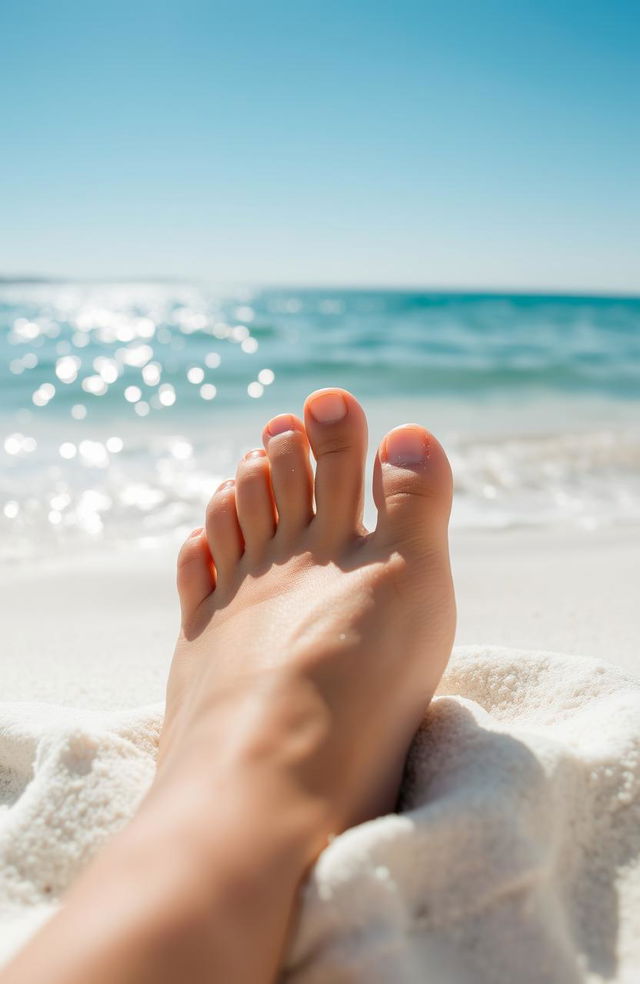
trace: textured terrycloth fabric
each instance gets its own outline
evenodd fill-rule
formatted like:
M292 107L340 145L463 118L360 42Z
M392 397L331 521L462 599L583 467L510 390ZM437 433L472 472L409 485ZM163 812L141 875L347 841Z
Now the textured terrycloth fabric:
M399 813L367 823L336 838L323 853L310 876L283 975L288 984L362 982L488 984L570 984L581 981L640 981L640 686L610 665L557 654L486 648L457 649L411 751L403 784ZM60 895L103 842L133 813L152 777L161 709L154 706L133 712L91 713L45 705L5 704L0 709L0 959L6 958L58 904Z

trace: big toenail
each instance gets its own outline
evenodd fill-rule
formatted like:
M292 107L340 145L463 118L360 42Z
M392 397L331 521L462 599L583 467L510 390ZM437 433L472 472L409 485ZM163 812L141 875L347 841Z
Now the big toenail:
M416 427L403 427L390 432L387 436L383 449L387 462L398 467L413 467L424 463L428 456L428 446L425 434L422 430Z
M271 420L267 426L266 430L269 437L274 437L284 433L296 430L294 419L291 415L283 414Z
M258 458L262 458L266 456L266 452L262 449L253 449L244 455L245 460L248 460Z
M327 393L321 393L313 397L309 405L310 412L316 420L321 423L328 424L336 423L344 418L347 412L347 404L343 397L340 393L329 392Z

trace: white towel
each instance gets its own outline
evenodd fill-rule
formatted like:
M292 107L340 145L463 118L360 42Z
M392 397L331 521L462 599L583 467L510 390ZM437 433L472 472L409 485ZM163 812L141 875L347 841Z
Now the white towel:
M365 982L403 984L570 984L581 981L640 982L640 685L608 664L550 653L471 647L456 650L409 757L401 795L401 812L361 825L336 838L320 857L307 883L283 978L289 984ZM60 896L104 841L131 816L152 779L162 709L155 706L128 712L96 713L42 704L0 704L0 960L5 960L58 905Z

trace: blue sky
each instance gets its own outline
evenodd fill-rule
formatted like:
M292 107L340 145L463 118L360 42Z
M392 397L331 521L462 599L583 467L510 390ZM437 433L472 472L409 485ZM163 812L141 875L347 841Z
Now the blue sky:
M22 0L0 5L0 274L37 272L86 277L167 275L219 281L539 288L640 291L640 6L636 1L508 0L395 1L133 0Z

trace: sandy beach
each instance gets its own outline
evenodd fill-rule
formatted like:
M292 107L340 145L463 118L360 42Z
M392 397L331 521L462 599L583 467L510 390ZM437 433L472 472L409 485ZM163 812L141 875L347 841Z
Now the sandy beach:
M452 544L460 614L457 644L448 670L408 758L399 811L342 833L323 852L309 877L281 982L304 984L439 980L464 984L635 982L640 961L637 932L640 893L637 810L640 782L637 749L640 700L636 590L640 564L637 537L621 531L594 533L457 533ZM6 876L0 895L0 964L55 910L68 887L99 848L133 814L152 777L165 678L177 623L172 551L138 549L2 571L1 582L5 630L0 717L0 760L4 781L0 806L0 863Z
M126 708L161 700L176 632L178 615L174 583L174 552L137 549L2 570L0 577L3 606L4 654L1 677L3 700L36 700L98 708ZM458 597L457 645L484 644L563 652L607 660L640 677L638 590L640 579L640 537L635 529L593 532L520 531L488 533L459 532L452 537L452 557Z

